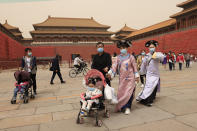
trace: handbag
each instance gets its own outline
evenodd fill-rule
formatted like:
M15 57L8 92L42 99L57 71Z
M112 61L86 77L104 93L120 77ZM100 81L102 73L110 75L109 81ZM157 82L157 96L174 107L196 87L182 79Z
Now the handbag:
M51 63L49 69L50 71L54 71L54 69Z

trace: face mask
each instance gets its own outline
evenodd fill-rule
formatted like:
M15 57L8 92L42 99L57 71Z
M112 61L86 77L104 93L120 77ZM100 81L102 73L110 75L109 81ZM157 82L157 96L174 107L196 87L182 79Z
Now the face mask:
M154 53L155 52L155 48L149 48L150 53Z
M126 49L122 49L120 50L121 54L127 54L127 50Z
M90 91L94 91L96 89L94 88L88 87L89 92Z
M32 52L28 52L28 56L31 56L32 54Z
M96 50L100 53L101 53L105 50L103 48L99 48Z
M144 51L143 53L140 54L144 56L145 54L145 53Z

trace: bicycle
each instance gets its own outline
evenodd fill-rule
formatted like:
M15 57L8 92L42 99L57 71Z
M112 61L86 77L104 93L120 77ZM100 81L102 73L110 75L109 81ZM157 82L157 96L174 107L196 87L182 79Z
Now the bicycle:
M81 69L79 70L76 68L75 67L69 71L69 75L71 78L75 78L78 74L83 73L84 77L86 75L89 70L87 67L87 65L84 61L84 63L81 63Z

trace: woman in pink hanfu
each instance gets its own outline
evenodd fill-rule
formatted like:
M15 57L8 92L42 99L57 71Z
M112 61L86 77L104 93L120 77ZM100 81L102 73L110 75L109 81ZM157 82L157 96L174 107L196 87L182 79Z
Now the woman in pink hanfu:
M117 59L112 65L112 67L108 73L108 77L113 78L115 75L118 68L119 74L119 86L117 95L118 101L118 103L116 107L116 111L123 111L126 115L130 114L130 111L131 107L135 92L136 84L135 85L135 80L139 81L139 75L137 71L137 65L134 57L128 53L127 54L128 47L132 46L131 45L131 42L127 41L120 41L117 43L117 47L121 49L120 50L121 54L117 57Z

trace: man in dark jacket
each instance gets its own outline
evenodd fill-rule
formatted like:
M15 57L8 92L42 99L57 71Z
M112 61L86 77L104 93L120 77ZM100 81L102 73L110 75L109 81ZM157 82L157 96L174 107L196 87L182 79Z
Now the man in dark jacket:
M98 54L95 55L93 59L93 62L91 67L92 69L96 69L103 73L103 75L104 75L106 79L106 83L110 86L111 86L110 80L107 78L106 77L107 72L109 71L112 65L112 62L110 54L109 54L105 52L104 51L104 43L100 42L99 41L96 45Z
M31 77L33 83L33 87L34 95L35 95L37 94L36 89L37 89L36 82L36 74L37 70L36 57L32 56L32 49L30 48L26 48L25 51L25 55L22 59L21 67L23 71L24 70L30 73L30 77Z
M62 76L60 70L59 62L60 58L60 56L59 55L55 55L57 56L53 59L52 64L53 73L50 84L54 84L53 81L57 73L58 77L59 76L61 83L65 83L65 81L63 81Z

